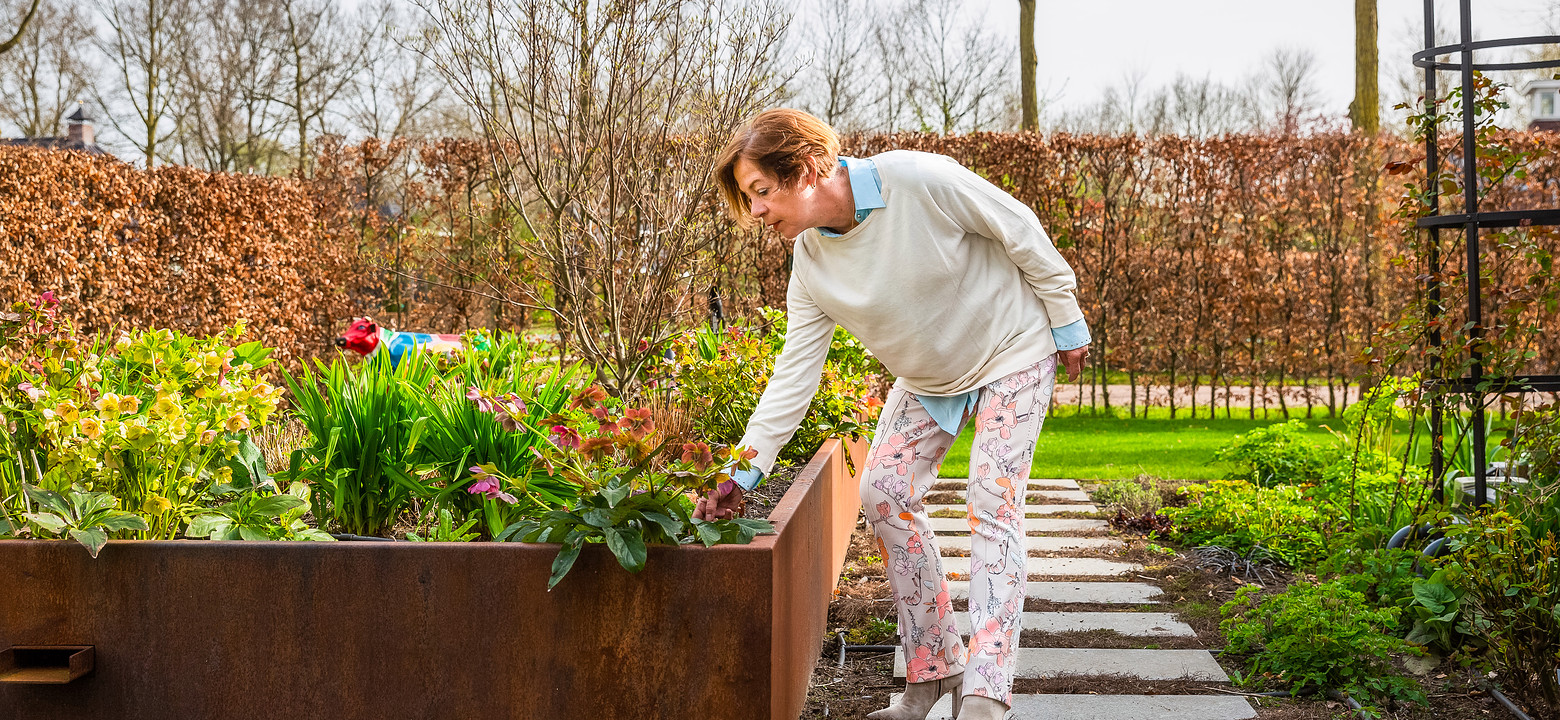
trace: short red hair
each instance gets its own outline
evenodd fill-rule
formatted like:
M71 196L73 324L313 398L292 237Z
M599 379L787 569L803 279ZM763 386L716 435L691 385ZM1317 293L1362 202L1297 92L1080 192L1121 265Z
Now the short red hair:
M745 158L777 179L781 185L788 188L796 186L811 169L821 177L830 177L837 163L840 147L839 135L827 123L804 111L782 108L763 111L734 133L715 163L714 173L729 214L741 227L749 227L755 222L750 214L751 204L738 185L735 175L735 166L739 160Z

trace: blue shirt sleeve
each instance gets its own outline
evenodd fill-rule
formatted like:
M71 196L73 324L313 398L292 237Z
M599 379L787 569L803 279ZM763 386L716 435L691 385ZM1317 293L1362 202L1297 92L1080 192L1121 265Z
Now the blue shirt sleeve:
M759 484L765 474L759 469L755 467L744 470L740 469L736 470L732 473L732 478L735 483L745 491L751 491Z
M1059 351L1071 350L1083 347L1091 343L1091 337L1085 320L1081 319L1066 326L1059 328L1052 328L1053 338Z

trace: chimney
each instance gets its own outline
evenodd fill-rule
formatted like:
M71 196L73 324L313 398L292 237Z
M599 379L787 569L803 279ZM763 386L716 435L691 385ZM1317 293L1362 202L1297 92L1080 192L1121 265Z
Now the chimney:
M91 117L85 109L84 105L78 104L77 109L67 118L70 122L67 134L67 141L72 145L78 145L85 147L93 145L95 140L94 130Z

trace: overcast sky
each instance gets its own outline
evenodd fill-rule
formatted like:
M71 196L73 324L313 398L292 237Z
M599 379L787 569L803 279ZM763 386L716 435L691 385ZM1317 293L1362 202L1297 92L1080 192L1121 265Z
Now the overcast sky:
M1273 48L1281 46L1310 48L1316 55L1323 104L1342 117L1353 95L1353 0L1037 0L1037 45L1040 83L1055 100L1052 111L1093 104L1106 86L1122 86L1127 75L1142 72L1146 89L1167 85L1179 73L1234 83L1252 73ZM1383 102L1421 44L1423 0L1378 0ZM1552 8L1560 7L1560 0L1472 0L1475 39L1543 34ZM970 0L969 12L984 10L987 26L1017 40L1018 4L1015 0ZM1438 25L1457 32L1457 2L1437 1Z

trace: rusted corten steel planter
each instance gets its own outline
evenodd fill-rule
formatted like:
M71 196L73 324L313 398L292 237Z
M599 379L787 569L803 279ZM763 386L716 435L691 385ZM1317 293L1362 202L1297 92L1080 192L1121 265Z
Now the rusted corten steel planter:
M600 718L797 718L824 638L827 607L860 506L856 484L845 467L845 446L831 440L815 457L770 516L779 531L745 546L651 547L647 569L637 576L624 571L601 545L587 548L568 577L550 594L544 589L557 546L520 544L159 542L113 541L95 561L75 542L0 541L0 650L14 646L93 646L94 671L65 685L0 684L0 717L16 720L317 717L324 718ZM852 446L859 468L865 446Z

